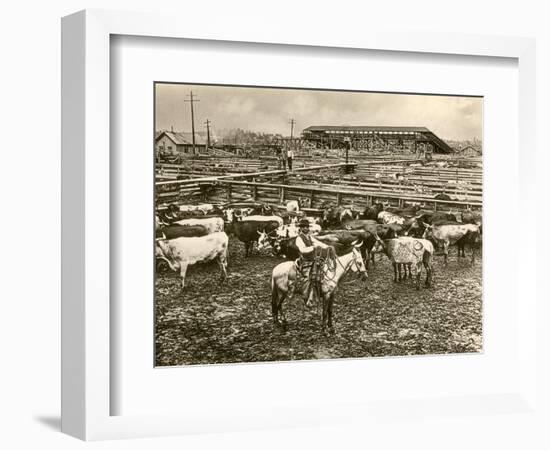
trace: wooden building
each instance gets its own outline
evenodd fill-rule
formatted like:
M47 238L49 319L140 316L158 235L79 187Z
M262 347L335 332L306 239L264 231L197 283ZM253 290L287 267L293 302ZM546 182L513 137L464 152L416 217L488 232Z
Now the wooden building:
M351 144L352 149L368 151L387 148L405 148L414 153L421 147L423 151L429 150L435 153L453 153L453 149L448 144L425 127L402 127L380 126L311 126L304 129L302 133L302 139L316 144L318 148L344 148Z
M156 147L157 153L167 156L193 156L206 153L206 139L199 133L195 132L195 148L193 151L193 139L191 133L184 132L162 131L156 135Z
M468 158L471 157L478 157L482 156L482 150L473 146L469 145L459 150L458 154L462 157Z

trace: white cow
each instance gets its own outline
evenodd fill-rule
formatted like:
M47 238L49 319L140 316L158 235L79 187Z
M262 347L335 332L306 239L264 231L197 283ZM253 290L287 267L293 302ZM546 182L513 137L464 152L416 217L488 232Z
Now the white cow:
M322 230L322 228L320 224L316 223L310 223L310 228L309 226L310 234L315 235L319 234Z
M232 223L235 217L235 214L234 209L230 208L226 208L228 209L224 209L224 218L225 222Z
M188 266L201 262L216 260L220 268L222 282L227 278L227 263L228 237L226 233L222 231L213 233L202 237L182 237L170 240L162 239L157 239L156 244L156 256L166 261L173 271L180 271L182 287L184 289L186 271Z
M294 238L298 236L300 230L297 224L292 222L290 224L281 226L275 230L270 233L263 232L259 232L258 245L258 250L262 250L266 248L271 247L277 241L284 239ZM316 223L310 223L310 235L314 236L319 234L321 230L321 226Z
M300 210L299 203L297 200L292 200L287 202L286 207L287 212L297 212Z
M480 226L475 224L454 224L450 223L434 224L427 224L423 223L425 230L423 236L424 239L433 239L435 242L443 247L444 259L445 266L447 264L448 254L450 245L458 244L458 256L465 256L464 247L467 244L472 247L472 264L475 260L476 246L480 241Z
M205 227L209 234L217 232L224 231L224 222L223 218L219 217L210 217L206 218L197 218L183 219L173 223L185 226L197 225L201 225Z
M227 221L231 222L234 220L241 220L249 215L253 210L253 208L228 208L226 209L225 210L227 219L229 219ZM230 221L229 217L231 217Z
M310 224L310 226L313 225L321 225L322 219L319 217L306 217Z
M280 238L289 238L296 237L299 233L299 227L294 223L290 223L292 224L280 226L277 230L276 228L275 232L276 236Z
M378 215L378 219L384 224L393 224L404 225L406 220L405 218L387 211L381 211Z
M277 234L277 237L290 238L298 236L299 232L299 227L296 223L291 223L291 224L280 227L276 230ZM310 234L315 235L319 234L321 230L321 226L317 223L311 221L309 226Z
M248 215L250 216L243 217L242 220L245 221L259 221L263 222L268 221L276 221L278 222L280 227L283 226L284 221L282 217L278 216L273 216L253 215Z
M211 204L200 204L198 205L180 205L179 208L180 212L199 212L205 215L214 210L214 206Z

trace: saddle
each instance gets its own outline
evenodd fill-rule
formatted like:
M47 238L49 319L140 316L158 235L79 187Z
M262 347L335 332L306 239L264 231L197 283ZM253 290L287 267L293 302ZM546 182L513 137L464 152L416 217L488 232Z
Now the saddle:
M336 253L333 247L324 248L316 247L314 250L313 255L306 258L302 257L298 258L295 262L296 272L297 273L296 284L297 289L305 298L309 298L312 288L318 299L321 289L321 284L324 277L324 268L326 264L335 264Z

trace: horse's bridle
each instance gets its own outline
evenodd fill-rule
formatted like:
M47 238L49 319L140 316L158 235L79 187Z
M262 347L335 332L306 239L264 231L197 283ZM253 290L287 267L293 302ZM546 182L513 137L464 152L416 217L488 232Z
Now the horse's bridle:
M359 273L363 273L368 275L366 269L363 271L361 271L359 266L358 263L357 257L354 251L352 249L353 255L353 260L349 263L347 267L346 267L340 262L339 258L336 258L337 263L343 268L345 274L350 269L352 264L355 264L356 268ZM364 263L363 261L363 265L364 267Z
M364 271L361 271L359 266L358 263L358 258L354 251L353 256L353 265L354 263L359 273L363 273L368 276L364 261L362 261L363 263L363 265ZM362 260L362 257L358 250L359 256L359 257ZM353 253L353 250L352 251Z

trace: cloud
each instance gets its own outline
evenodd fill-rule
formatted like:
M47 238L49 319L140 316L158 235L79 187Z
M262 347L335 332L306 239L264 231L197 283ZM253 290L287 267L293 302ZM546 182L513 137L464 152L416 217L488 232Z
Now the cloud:
M210 119L214 129L239 128L262 132L279 133L287 136L290 132L289 118L296 119L295 134L299 134L303 128L313 125L425 126L441 137L449 139L482 138L482 98L445 96L352 92L217 86L174 84L158 84L156 91L156 129L190 130L191 123L189 103L184 102L191 89L200 101L195 106L195 129L202 129L205 119Z

